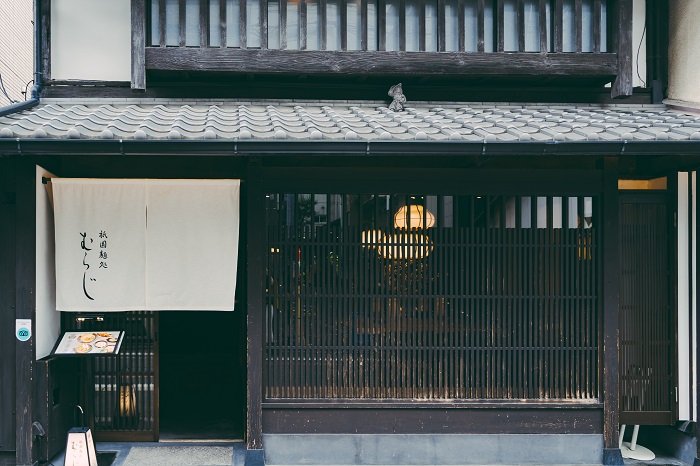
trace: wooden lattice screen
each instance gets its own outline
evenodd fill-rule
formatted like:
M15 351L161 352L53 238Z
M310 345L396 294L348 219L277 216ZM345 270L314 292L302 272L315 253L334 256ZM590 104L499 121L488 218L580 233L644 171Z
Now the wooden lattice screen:
M121 312L96 315L86 315L87 320L81 321L81 317L74 314L64 313L64 328L71 330L97 331L102 330L125 330L125 335L119 355L100 356L85 359L83 376L86 381L81 403L87 408L87 415L92 419L96 439L102 441L152 441L157 439L157 366L156 349L157 317L154 312Z
M674 421L673 364L673 318L669 293L671 281L669 255L669 227L668 210L664 196L637 195L623 197L620 209L621 261L620 320L620 364L621 422L631 424L669 424Z
M599 396L600 321L599 212L597 197L439 196L300 194L268 194L267 199L266 266L266 337L265 398L270 399L304 398L429 399L559 399L594 400ZM414 216L405 221L403 213L412 211Z

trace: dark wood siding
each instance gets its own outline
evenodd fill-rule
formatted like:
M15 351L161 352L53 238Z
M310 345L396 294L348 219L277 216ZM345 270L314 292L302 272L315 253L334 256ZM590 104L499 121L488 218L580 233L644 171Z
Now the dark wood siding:
M671 289L670 226L669 211L665 194L621 195L620 214L620 268L621 272L620 301L620 394L621 424L671 424L675 419L674 366L674 317L671 304Z
M15 447L15 340L14 334L15 324L15 194L13 177L14 173L14 160L0 159L0 451L13 451Z
M390 408L372 407L321 408L311 407L306 409L284 408L266 404L263 411L263 429L266 434L302 433L363 434L427 434L431 433L448 434L597 434L602 433L603 413L600 407L577 408L564 406L556 407L530 407L521 405L448 408L434 406L418 410L405 407Z

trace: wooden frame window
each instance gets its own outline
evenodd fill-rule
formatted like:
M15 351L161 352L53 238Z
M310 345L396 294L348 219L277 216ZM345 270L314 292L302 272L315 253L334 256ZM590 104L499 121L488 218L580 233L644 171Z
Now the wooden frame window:
M265 286L264 399L507 399L596 401L599 396L600 322L600 218L597 197L440 195L303 193L267 193L264 247Z

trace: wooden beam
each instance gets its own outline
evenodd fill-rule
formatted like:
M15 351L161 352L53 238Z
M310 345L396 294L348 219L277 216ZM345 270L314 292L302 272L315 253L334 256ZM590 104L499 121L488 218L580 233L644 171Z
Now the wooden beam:
M41 30L42 70L42 81L45 82L51 80L51 38L49 33L51 25L51 4L50 0L41 0Z
M247 265L246 271L247 281L247 388L248 412L247 419L247 450L262 450L262 427L263 341L264 336L263 331L263 290L264 274L262 262L263 252L262 253L264 224L264 193L261 187L261 177L259 165L254 161L249 165L245 196L247 219L246 223Z
M603 253L600 257L602 264L602 313L603 333L602 390L604 406L604 465L622 465L623 463L619 447L619 360L619 220L618 216L619 204L617 158L611 157L604 160L602 214Z
M610 23L613 30L613 46L618 58L617 76L612 86L611 95L613 98L633 95L633 55L632 32L632 0L617 0L611 3L613 6L612 11L614 20Z
M131 0L131 89L144 90L146 86L145 54L146 40L146 23L145 0Z
M34 435L32 429L34 418L34 373L35 351L35 318L36 300L35 296L36 274L36 220L35 216L36 204L36 166L32 160L23 160L17 164L16 190L16 281L15 289L16 295L15 317L19 319L31 319L33 336L26 342L15 340L16 355L15 359L16 371L16 464L33 464Z
M385 74L468 75L501 76L506 74L534 76L538 75L596 77L614 76L617 68L617 58L615 54L574 54L568 53L550 54L475 53L443 52L439 53L419 52L391 52L274 50L201 48L146 48L146 70L202 71L222 71L248 73L351 74L363 74L378 75Z

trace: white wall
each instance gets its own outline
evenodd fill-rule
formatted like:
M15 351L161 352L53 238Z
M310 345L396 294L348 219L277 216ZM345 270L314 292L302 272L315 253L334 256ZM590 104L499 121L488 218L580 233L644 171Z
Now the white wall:
M51 78L57 80L130 81L131 39L130 24L130 0L52 0L51 5Z
M49 197L49 191L42 181L42 177L50 178L54 176L38 165L36 171L36 321L35 330L36 356L37 360L49 355L60 334L60 313L56 311L55 284L55 259L53 209Z
M650 87L651 84L647 82L646 69L647 71L646 46L647 35L645 30L646 14L646 0L633 0L633 57L633 87Z
M697 247L696 234L698 220L695 216L695 209L697 194L697 180L695 175L691 176L686 172L679 172L678 177L678 206L677 221L678 243L678 301L677 317L678 321L678 407L680 420L697 420L697 368L698 364L696 360L697 336L696 332L697 308L697 293L695 276L689 276L688 269L692 265L697 274L695 260ZM692 189L692 196L688 194L689 185ZM692 231L688 232L691 224ZM687 369L693 367L692 372Z
M700 0L674 0L669 3L670 14L669 35L669 84L668 95L669 99L700 104Z
M33 75L33 0L0 0L0 75L9 98L4 93L0 92L0 107L8 105L14 101L22 101L26 98L22 93L26 89L31 92Z

